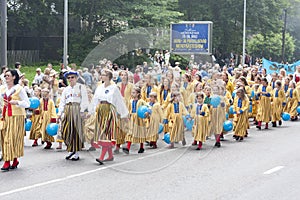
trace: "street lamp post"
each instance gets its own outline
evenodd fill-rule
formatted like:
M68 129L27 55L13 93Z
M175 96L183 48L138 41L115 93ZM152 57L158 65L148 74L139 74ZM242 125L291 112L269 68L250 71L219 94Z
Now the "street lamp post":
M242 65L246 64L245 63L245 54L246 38L246 0L244 0L244 14L243 29L243 47L242 51L243 49L242 58Z
M284 25L282 35L282 62L285 62L285 54L284 56L285 52L285 42L286 32L287 16L287 9L284 9Z
M7 0L1 0L1 34L1 66L7 65Z
M68 53L68 0L64 0L64 47L63 60L63 64L65 68L67 67L68 63L67 59Z

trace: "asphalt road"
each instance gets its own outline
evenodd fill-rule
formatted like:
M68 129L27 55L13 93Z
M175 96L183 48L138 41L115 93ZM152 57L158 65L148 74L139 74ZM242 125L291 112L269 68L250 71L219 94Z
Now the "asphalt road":
M95 159L99 154L99 150L95 152L84 151L80 153L80 161L68 161L64 159L66 152L53 149L45 151L42 146L31 148L31 141L25 140L25 156L20 159L20 164L17 170L0 173L0 199L29 199L33 200L38 199L128 199L196 199L252 199L300 199L300 144L300 122L286 122L283 127L258 131L254 128L250 129L248 138L241 142L234 141L231 134L226 135L221 148L213 148L214 140L208 140L201 151L196 151L195 147L188 145L184 147L177 143L175 149L168 149L161 139L159 143L159 148L155 150L147 149L144 154L138 154L138 145L133 146L130 155L119 154L115 156L115 161L101 166L96 163ZM189 145L193 141L190 133L185 134Z

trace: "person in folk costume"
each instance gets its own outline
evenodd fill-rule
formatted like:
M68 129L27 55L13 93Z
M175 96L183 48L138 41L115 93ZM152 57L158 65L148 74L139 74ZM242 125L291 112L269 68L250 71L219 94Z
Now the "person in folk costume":
M278 80L275 83L275 89L273 90L272 101L272 127L276 127L277 126L276 122L278 121L280 126L282 125L281 116L283 109L283 104L285 101L285 93L283 89L282 88L282 82Z
M83 129L85 137L85 141L89 141L91 145L88 150L89 151L95 151L96 149L96 147L99 148L101 147L98 144L96 145L94 141L95 134L95 124L96 114L89 115L88 113L86 120L85 118L84 121L84 127ZM91 89L89 88L87 88L88 98L89 103L88 110L90 113L93 109L93 93Z
M258 124L256 127L260 130L261 128L262 122L265 122L265 129L268 129L268 123L270 122L271 114L271 105L272 89L269 85L268 87L268 82L266 78L262 78L262 86L261 84L258 90L259 101L258 110L258 114L257 118Z
M116 142L119 132L120 128L125 126L120 119L128 119L128 110L123 99L120 91L117 85L111 83L113 76L113 72L105 68L101 73L103 84L97 87L95 94L93 98L93 109L91 112L92 116L96 112L95 127L95 134L94 141L98 141L98 143L102 149L100 156L95 160L101 165L107 161L114 161L112 150ZM108 158L104 160L106 153L108 153Z
M141 97L144 101L149 102L149 94L152 92L157 92L157 88L154 84L154 82L151 75L147 74L146 74L144 78L145 78L145 82L146 82L144 86L142 87L141 92Z
M194 141L192 145L197 145L197 142L199 142L196 150L200 150L202 148L202 144L206 141L206 136L208 135L209 127L209 119L210 111L207 105L205 104L204 103L204 96L205 96L203 92L198 92L197 91L196 96L197 103L194 104L191 113L191 118L195 119L194 120L194 124L192 130L192 134L194 138Z
M56 139L56 142L58 142L58 146L55 148L58 150L62 149L62 143L64 142L62 138L62 133L61 135L62 131L61 128L61 124L60 124ZM60 99L61 101L61 96L65 87L60 87L62 88L58 88L58 95L57 97L55 106L57 110L59 109Z
M297 110L296 110L300 101L298 98L297 90L296 87L296 83L293 81L291 81L290 84L289 88L290 88L288 92L287 107L287 111L290 115L291 117L291 121L296 121L298 119L297 114L298 116Z
M245 90L246 94L248 97L249 100L251 97L251 93L252 91L245 77L243 76L242 75L239 79L243 86Z
M68 79L70 84L64 90L62 94L59 106L58 119L62 119L61 123L62 137L69 153L66 157L67 160L71 159L75 161L79 160L79 151L81 151L84 145L83 126L83 119L86 111L88 107L88 99L86 87L84 85L77 83L78 76L78 72L74 71L69 71L65 73L65 77Z
M37 142L39 138L41 138L42 135L40 129L41 129L41 125L40 120L42 116L40 114L40 110L41 106L40 104L39 109L33 110L32 117L31 115L32 126L30 132L29 140L34 140L32 147L38 146L38 142ZM36 87L34 90L34 96L38 98L39 100L41 97L41 89L40 87Z
M134 86L133 84L129 82L128 72L124 70L120 72L121 82L117 84L119 88L124 101L127 108L128 110L128 106L130 102L132 90L133 90ZM114 153L118 154L119 152L120 146L125 143L126 132L128 127L118 127L119 130L117 135L116 144L116 148L114 151ZM123 124L124 119L121 119L121 122L123 123L119 123L120 125Z
M150 98L149 107L151 109L151 113L147 114L151 116L148 117L149 121L149 125L147 128L147 136L146 140L150 142L150 147L153 147L151 148L156 149L157 147L158 134L160 122L161 124L163 119L164 113L158 101L157 103L157 93L153 92L149 94Z
M226 115L225 112L226 110L224 97L222 95L222 91L226 90L225 89L221 90L221 88L224 85L222 80L219 80L212 82L212 91L213 95L221 97L220 98L220 103L219 105L215 107L212 104L210 108L211 109L210 124L210 133L211 135L214 134L216 142L215 145L217 147L221 147L221 140L220 142L222 132L223 130L223 123L224 123L226 119Z
M187 100L188 104L187 110L190 111L195 103L197 102L196 93L202 92L203 90L203 86L201 82L197 82L194 87L194 91L193 92L189 94L188 101Z
M19 76L17 70L7 70L4 76L6 81L6 85L0 87L1 95L3 99L2 119L3 126L1 132L1 144L3 160L5 161L3 166L0 170L6 171L17 168L19 164L18 158L24 156L24 147L25 125L24 127L26 113L25 112L25 108L29 108L30 104L28 97L25 91L19 84ZM11 161L13 162L11 166Z
M157 96L158 103L161 105L162 109L164 109L168 106L171 96L171 85L170 81L166 78L165 78L159 90L159 92Z
M231 95L234 90L234 86L233 83L229 80L229 76L228 73L224 72L222 74L222 78L223 80L226 84L226 89Z
M275 83L278 79L278 75L275 71L274 74L273 72L271 76L272 78L270 82L269 86L271 86L273 90L275 89L276 85Z
M190 106L189 105L189 104L188 100L191 93L192 94L194 91L194 85L192 83L192 78L190 74L187 73L183 75L183 81L182 88L184 89L183 92L183 100L186 107Z
M299 64L296 68L296 71L293 75L293 81L297 84L299 81L300 83L300 66Z
M164 79L159 92L157 96L158 103L160 104L163 110L167 108L170 102L171 96L171 84L169 79L166 78ZM164 124L164 128L163 132L166 134L168 131L169 133L169 126L166 124Z
M174 143L177 142L182 141L182 145L185 146L186 142L184 134L184 129L183 114L184 116L188 115L188 113L184 105L181 101L181 96L179 92L172 92L171 97L171 102L165 110L164 123L169 125L170 141L171 143L169 147L174 149Z
M236 140L237 141L242 141L247 134L248 124L248 114L249 104L249 100L243 88L241 88L237 90L233 105L234 109L234 118L233 123L234 121L234 136L233 136Z
M128 76L128 72L124 70L120 73L121 82L116 85L119 87L121 94L125 101L125 104L128 105L130 101L131 95L132 90L134 86L133 84L129 82Z
M42 136L42 141L46 142L47 145L43 148L46 149L50 149L52 145L52 142L54 142L54 137L47 134L49 133L46 132L46 128L49 123L56 123L56 119L57 117L56 112L55 105L53 100L49 98L50 96L50 92L48 88L44 88L43 90L42 88L42 97L40 101L40 107L39 112L41 117L40 120L41 127L40 131Z
M233 103L232 96L226 89L226 84L223 80L222 83L223 81L223 87L221 84L222 84L220 80L217 82L220 82L220 87L219 86L220 91L219 92L219 96L222 97L223 100L225 104L225 121L226 119L226 113L228 113L230 105ZM220 135L220 140L224 140L224 134L226 134L228 133L224 130L223 129Z
M141 90L139 87L135 87L132 91L132 95L131 93L132 98L129 105L130 122L129 126L129 130L125 138L125 140L127 143L127 147L123 147L123 152L128 155L131 147L131 144L134 143L140 144L140 147L138 153L144 153L144 142L146 142L146 133L147 135L146 128L146 120L142 119L143 118L138 117L137 112L139 107L141 106L145 106L148 104L142 99L141 98Z

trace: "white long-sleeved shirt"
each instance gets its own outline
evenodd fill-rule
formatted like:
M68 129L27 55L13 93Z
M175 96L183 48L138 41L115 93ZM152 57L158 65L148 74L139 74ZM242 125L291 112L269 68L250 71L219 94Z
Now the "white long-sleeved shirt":
M62 94L59 106L59 111L58 115L61 115L64 111L65 105L69 103L79 103L80 105L80 112L84 112L88 107L89 104L87 92L85 85L84 85L77 83L76 83L74 87L69 86L64 89Z
M23 108L28 108L30 106L30 102L28 97L24 89L25 88L22 88L19 94L20 99L23 99L18 101L18 105L15 105ZM21 86L17 84L18 85L13 86L12 88L8 89L6 85L5 87L7 88L5 90L6 96L10 96L13 93L20 87L21 87Z
M124 118L128 117L129 112L126 106L120 91L119 92L119 88L114 84L105 87L103 83L102 85L98 86L95 92L93 99L93 106L91 111L89 112L94 115L96 108L101 101L106 101L115 106L118 114L120 114L121 118Z

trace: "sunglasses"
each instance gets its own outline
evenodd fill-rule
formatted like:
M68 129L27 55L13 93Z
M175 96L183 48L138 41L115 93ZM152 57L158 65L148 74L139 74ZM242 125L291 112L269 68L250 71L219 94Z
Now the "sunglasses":
M10 75L4 75L5 79L7 77L10 77Z
M76 77L74 76L71 76L67 77L67 79L74 79Z

